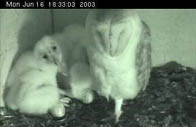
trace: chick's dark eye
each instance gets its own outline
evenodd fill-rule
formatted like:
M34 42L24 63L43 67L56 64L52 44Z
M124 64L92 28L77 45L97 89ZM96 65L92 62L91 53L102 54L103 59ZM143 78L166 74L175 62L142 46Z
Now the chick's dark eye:
M46 54L44 55L43 56L44 59L48 59L48 57Z
M55 50L58 48L55 46L53 46L52 49Z
M96 31L96 35L100 38L102 38L102 33L100 31Z

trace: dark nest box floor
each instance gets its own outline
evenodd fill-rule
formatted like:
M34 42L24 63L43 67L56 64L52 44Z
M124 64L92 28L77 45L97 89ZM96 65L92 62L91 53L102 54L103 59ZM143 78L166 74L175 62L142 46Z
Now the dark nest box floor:
M38 117L21 114L17 112L10 111L4 108L0 108L0 127L196 127L196 70L188 67L183 66L175 62L170 62L160 67L156 67L152 69L151 78L149 84L145 92L139 94L138 97L131 101L125 101L123 108L124 113L122 115L118 124L114 123L113 113L114 107L113 102L108 102L102 97L97 96L92 104L87 105L83 104L79 101L75 100L72 101L69 108L67 110L65 117L60 119L56 119L49 115L42 116Z

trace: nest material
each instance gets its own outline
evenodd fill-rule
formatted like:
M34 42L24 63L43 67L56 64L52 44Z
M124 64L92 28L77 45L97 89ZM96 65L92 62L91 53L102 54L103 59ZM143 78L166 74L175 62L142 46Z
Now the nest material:
M196 127L196 70L188 67L183 66L175 62L171 62L159 67L155 67L152 69L150 81L148 86L146 90L142 92L133 100L125 101L123 108L123 113L118 124L114 124L114 105L113 101L107 102L103 97L97 96L92 104L84 104L77 100L73 100L70 105L70 107L66 109L66 115L62 118L58 119L54 118L50 115L38 116L31 116L8 110L4 108L0 108L0 126L3 127Z

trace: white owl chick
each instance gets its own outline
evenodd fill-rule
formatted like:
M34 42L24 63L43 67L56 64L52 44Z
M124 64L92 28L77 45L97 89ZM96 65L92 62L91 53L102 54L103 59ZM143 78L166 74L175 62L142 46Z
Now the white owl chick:
M23 113L31 114L35 115L44 114L48 113L48 111L54 115L54 116L59 117L63 116L65 112L64 106L62 101L68 101L68 98L60 99L59 91L56 79L56 75L61 66L62 60L62 54L60 48L56 42L49 36L46 36L39 40L36 44L33 51L29 51L22 54L13 67L9 75L8 80L6 85L7 89L5 96L5 102L8 108L14 110L18 110Z
M86 28L91 38L91 42L89 44L87 49L89 60L90 66L90 70L96 82L97 89L96 90L100 95L105 96L108 100L110 96L115 102L115 109L116 121L117 123L122 112L121 109L124 99L134 99L140 91L141 89L145 89L148 82L150 76L151 60L151 43L150 31L148 27L145 23L141 21L137 14L131 10L111 10L94 10L89 13L87 17L86 24Z
M58 34L53 37L61 46L63 50L63 57L65 61L65 69L69 80L70 88L71 86L71 91L66 91L65 93L66 95L80 100L84 102L84 103L88 103L92 102L93 98L93 94L91 90L92 84L91 76L89 70L89 65L87 55L86 47L85 46L87 42L88 44L88 36L84 26L82 26L77 24L73 24L66 27L65 28L63 32Z

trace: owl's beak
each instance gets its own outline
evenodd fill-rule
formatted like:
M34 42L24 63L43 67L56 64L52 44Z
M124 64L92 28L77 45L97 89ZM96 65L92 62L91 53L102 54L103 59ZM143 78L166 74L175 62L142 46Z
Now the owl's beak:
M108 45L109 53L111 56L115 56L116 54L117 43L118 43L116 39L112 39L107 42L109 42Z
M65 66L63 62L61 62L58 67L58 73L59 71L62 75L67 76L67 72Z
M52 57L52 61L55 65L59 66L60 62L60 60L55 56Z
M64 62L62 62L64 61L56 57L53 57L53 61L55 65L56 64L58 67L58 72L62 73L64 76L68 76L67 75Z

